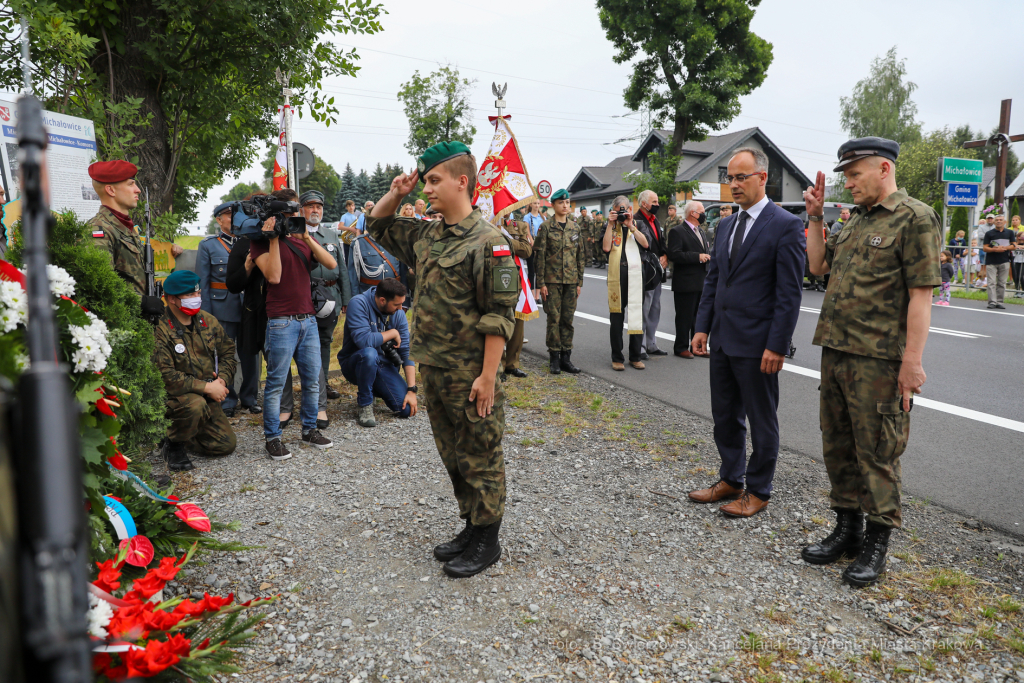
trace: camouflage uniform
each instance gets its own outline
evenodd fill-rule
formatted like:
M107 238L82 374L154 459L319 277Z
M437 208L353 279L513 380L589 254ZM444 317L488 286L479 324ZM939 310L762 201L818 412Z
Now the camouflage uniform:
M548 293L544 305L547 321L546 343L549 353L572 350L574 316L577 304L577 287L582 286L585 267L583 241L579 225L568 215L564 230L554 215L542 224L538 231L534 246L538 288L547 287Z
M111 265L116 272L129 283L141 297L147 294L147 280L144 268L144 243L135 230L129 231L106 206L101 206L99 212L86 223L91 229L93 245L109 254Z
M934 209L899 190L871 209L858 206L840 232L830 235L826 243L826 260L832 272L812 343L823 347L821 366L820 420L825 465L832 485L830 500L832 508L867 511L869 522L892 527L901 526L899 458L907 446L911 415L901 412L898 378L906 341L909 288L939 285L941 281L939 265L941 230Z
M187 442L189 449L203 456L223 456L235 451L236 437L219 403L207 397L203 392L206 382L217 376L231 387L236 369L235 345L216 318L204 311L194 316L191 325L184 326L174 316L169 307L165 309L165 314L155 327L154 363L162 375L167 395L167 417L171 422L166 438L173 442Z
M593 262L595 257L594 238L594 232L595 228L593 220L591 216L582 217L582 215L575 219L580 228L581 236L584 242L584 249L585 265L589 265Z
M505 225L505 230L512 236L511 243L513 253L524 262L532 253L533 247L527 238L530 234L529 224L523 221L515 221ZM504 365L504 370L508 372L519 367L521 352L525 335L525 321L516 317L513 335L506 345Z
M438 450L451 479L462 517L481 527L502 519L505 500L505 474L501 442L504 428L504 396L499 378L495 378L494 408L489 416L479 416L469 397L473 381L482 374L486 334L511 339L515 325L514 310L520 293L518 272L511 255L493 255L507 250L510 242L475 209L464 221L446 229L442 221L390 216L366 219L366 231L383 247L404 262L416 266L416 322L410 343L411 354L418 363L425 404Z
M603 217L594 219L595 249L595 263L599 266L607 263L608 254L603 249L602 243L605 231L607 227L607 219Z

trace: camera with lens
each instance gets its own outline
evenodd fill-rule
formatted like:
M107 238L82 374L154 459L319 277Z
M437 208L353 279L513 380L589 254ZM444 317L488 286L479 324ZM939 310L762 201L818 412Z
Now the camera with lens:
M287 216L283 214L298 213L302 207L296 202L278 200L270 195L257 195L247 200L234 202L231 208L232 214L232 233L237 236L248 237L251 241L304 233L306 229L306 222L303 216ZM269 218L275 219L273 232L264 232L262 228Z
M629 211L623 208L620 208L616 215L615 221L616 220L621 223L626 221L630 215Z
M397 350L398 345L394 340L390 340L381 345L381 352L383 356L397 368L400 368L402 364L402 359Z

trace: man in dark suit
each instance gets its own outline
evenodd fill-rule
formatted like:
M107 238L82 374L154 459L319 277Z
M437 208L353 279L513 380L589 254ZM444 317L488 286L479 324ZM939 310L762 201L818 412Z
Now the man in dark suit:
M690 499L703 504L740 496L720 508L725 515L749 518L768 505L779 448L778 404L779 394L778 378L799 314L804 259L805 239L801 219L777 207L764 195L769 161L760 149L743 148L735 152L728 165L728 178L734 201L740 205L740 212L721 221L699 307L692 347L696 355L710 355L710 380L715 442L721 457L720 480L710 488L689 492ZM753 451L746 463L746 420L749 419Z
M675 313L675 339L673 351L676 356L688 359L695 358L689 343L695 331L696 316L710 259L709 239L701 227L706 217L703 203L692 199L684 205L682 212L683 221L668 233L667 244L667 257L674 265L672 284Z

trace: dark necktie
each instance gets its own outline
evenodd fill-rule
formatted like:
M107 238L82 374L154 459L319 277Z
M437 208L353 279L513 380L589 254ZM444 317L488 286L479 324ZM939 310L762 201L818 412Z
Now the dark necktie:
M737 226L735 229L729 256L729 261L731 267L736 257L739 253L745 233L745 229L748 216L747 212L744 211L740 213Z

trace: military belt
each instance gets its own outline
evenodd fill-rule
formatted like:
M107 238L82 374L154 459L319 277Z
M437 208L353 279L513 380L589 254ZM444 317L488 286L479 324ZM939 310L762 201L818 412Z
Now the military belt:
M336 285L338 281L339 280L336 279L332 280L327 280L323 282L323 285L329 287Z
M228 289L226 283L222 282L211 282L210 285L211 289L224 290Z
M371 286L376 286L380 284L383 280L377 280L369 279L364 277L360 277L360 283Z

